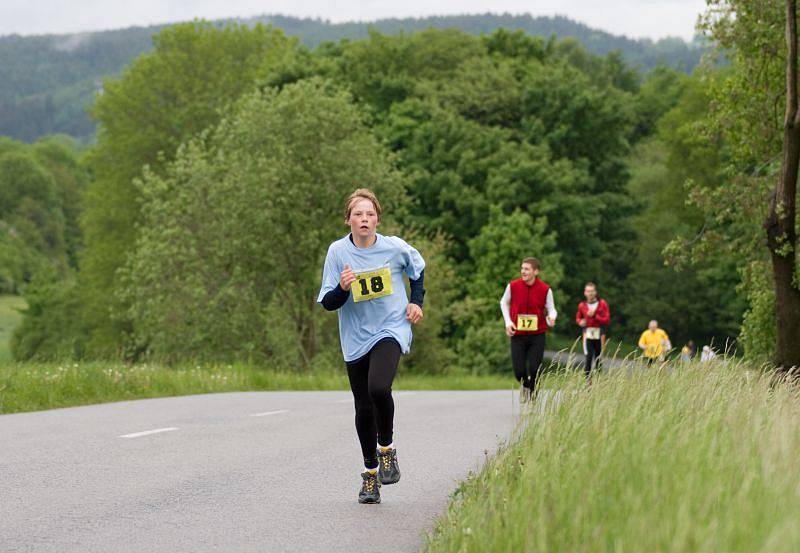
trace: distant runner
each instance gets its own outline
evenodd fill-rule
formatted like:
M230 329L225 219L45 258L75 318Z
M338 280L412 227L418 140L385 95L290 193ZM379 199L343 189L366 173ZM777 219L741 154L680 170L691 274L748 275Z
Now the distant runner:
M604 346L608 326L610 322L610 310L606 301L598 297L596 285L592 282L588 282L585 286L584 292L585 300L579 303L576 315L576 322L581 328L582 334L583 350L585 357L585 374L588 379L593 368L600 369L600 357Z
M655 319L649 322L648 329L641 334L638 345L643 351L644 356L648 364L651 365L657 361L663 360L664 356L672 347L668 336L666 332L658 327L658 323Z
M385 236L375 233L381 217L381 206L374 194L366 189L358 189L348 198L345 208L345 222L352 232L330 245L325 261L321 288L317 301L330 311L338 310L341 345L355 405L355 424L364 460L361 489L358 498L359 503L381 503L379 486L395 483L401 478L393 439L394 404L391 391L401 354L409 352L412 339L411 325L422 320L423 283L425 263L419 252L400 238ZM410 280L411 300L406 295L403 276Z
M705 345L702 349L701 358L701 362L705 363L714 360L717 356L716 352L709 345Z
M680 355L681 361L686 362L690 362L696 356L697 350L696 346L693 340L689 340L686 344L682 349Z
M521 398L524 403L530 401L534 398L537 375L543 358L548 328L555 325L557 314L554 303L552 290L549 285L538 278L540 263L537 259L530 257L523 259L520 269L521 278L512 281L508 284L500 301L500 307L504 318L506 333L510 338L512 363L516 380L521 383Z

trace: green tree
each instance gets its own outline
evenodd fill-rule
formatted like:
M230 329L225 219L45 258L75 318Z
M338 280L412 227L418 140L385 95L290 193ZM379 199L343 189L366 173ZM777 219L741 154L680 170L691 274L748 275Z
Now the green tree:
M710 0L701 26L716 42L732 63L722 79L712 83L712 109L706 134L721 133L730 152L726 165L727 181L723 187L700 182L693 184L691 199L705 214L705 226L701 238L695 241L700 253L716 248L726 248L744 270L743 289L748 299L749 309L746 315L746 345L755 346L749 353L766 353L783 366L800 365L800 350L797 339L800 322L800 292L798 288L796 198L797 157L794 153L799 141L796 136L796 44L794 4L776 0L749 2L738 0ZM771 261L773 278L772 290L761 288L765 281L757 273L769 270ZM766 352L760 351L771 335L777 337L775 346ZM687 242L678 242L677 249ZM779 106L786 106L784 114Z
M315 80L246 95L233 112L212 130L184 145L162 175L148 170L139 187L144 199L139 238L123 277L123 303L132 307L120 315L133 321L133 353L145 352L168 359L190 358L282 360L292 370L310 367L319 353L336 347L334 317L316 306L320 270L328 244L346 232L340 207L352 189L367 184L380 196L389 213L401 208L404 196L398 174L392 169L385 151L372 138L349 96Z
M564 252L565 282L569 302L576 301L586 279L599 281L618 299L618 316L625 317L625 279L632 265L634 233L629 221L637 206L626 190L628 145L637 116L631 91L637 88L614 55L606 59L591 56L574 44L569 47L502 32L484 38L483 48L453 47L447 70L425 72L423 78L410 71L405 74L417 84L388 106L388 115L378 115L377 132L398 155L401 169L409 175L408 188L413 205L406 222L433 232L445 232L453 238L448 253L462 271L472 271L473 263L467 244L487 223L489 206L500 206L506 214L518 208L537 217L546 215L558 238L558 248ZM457 35L449 35L440 41L465 40ZM376 46L374 41L360 45L362 49ZM394 44L388 37L383 43Z
M19 294L27 282L43 267L48 264L42 255L25 242L19 235L15 228L4 220L0 219L0 294Z
M636 126L632 140L634 142L652 135L656 132L659 120L678 103L684 91L687 79L686 75L662 65L660 65L649 72L644 79L635 97Z
M64 242L64 215L59 203L54 178L25 148L12 150L0 155L0 245L1 255L6 261L2 270L3 291L7 293L18 293L22 285L31 279L33 274L43 266L50 266L60 271L66 268L66 252Z
M53 255L63 251L63 214L59 208L55 184L51 175L27 152L11 152L0 157L0 217L13 224L26 241L43 253Z
M504 333L499 301L507 284L518 276L519 265L523 258L531 256L538 258L543 266L539 276L556 290L563 277L561 254L557 253L556 236L548 227L547 219L543 217L535 219L527 213L517 210L510 214L505 214L496 206L490 209L489 222L469 244L471 254L475 262L475 269L466 283L470 295L453 309L465 332L457 346L462 362L469 371L479 373L503 370L508 364L508 340Z
M703 213L696 207L687 204L688 196L685 183L702 183L706 186L722 186L725 181L724 169L725 145L719 140L711 140L701 129L708 112L710 99L707 88L708 76L699 74L682 80L674 106L657 121L657 134L639 143L631 160L632 169L631 194L643 201L644 209L635 219L637 234L636 258L630 278L629 318L622 329L628 339L634 341L650 320L655 318L667 329L676 345L691 339L701 343L713 342L718 348L732 342L738 336L744 305L736 290L740 280L738 259L726 253L712 250L691 264L665 262L664 250L675 236L695 236L703 227Z
M122 330L130 328L124 318L111 321L111 311L125 311L119 303L117 272L135 243L137 224L140 220L139 193L133 182L147 164L156 174L174 155L179 144L218 121L223 108L254 87L255 81L294 47L294 42L284 36L282 32L261 26L233 25L219 28L209 23L196 22L169 27L154 38L154 50L138 58L119 79L106 81L91 111L99 123L98 142L89 159L95 178L85 194L82 218L86 247L80 276L86 320L91 333L89 348L94 355L113 353L122 341Z
M25 289L25 299L28 307L23 311L22 323L15 329L11 342L11 350L15 360L59 361L82 358L85 353L86 337L87 333L83 327L80 301L75 289L77 283L74 274L64 275L42 267L34 276L31 282Z
M426 291L423 309L424 315L423 321L413 328L413 345L410 355L402 363L409 371L429 373L442 373L458 367L456 354L449 338L452 334L455 324L453 307L459 295L459 281L455 265L447 255L447 239L440 233L429 239L423 233L404 231L402 236L420 251L426 263L424 284Z
M89 176L80 167L78 153L70 141L52 137L30 145L8 140L0 140L0 293L20 293L36 272L44 268L65 275L68 266L75 266L77 252L80 242L80 233L77 227L77 218L79 195Z
M90 176L83 159L83 150L74 140L66 136L54 136L45 138L32 145L31 150L33 155L52 176L55 183L57 200L64 217L64 241L68 262L71 267L76 268L78 261L78 255L83 243L79 220L81 208L81 196L90 180Z

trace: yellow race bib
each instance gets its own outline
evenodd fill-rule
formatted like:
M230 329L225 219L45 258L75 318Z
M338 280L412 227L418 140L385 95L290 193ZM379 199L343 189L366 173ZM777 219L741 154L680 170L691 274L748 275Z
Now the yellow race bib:
M585 330L586 339L594 340L598 340L601 336L599 327L587 327Z
M391 274L389 267L385 267L380 269L358 273L356 275L356 281L352 283L351 288L354 302L368 301L393 294Z
M517 320L516 329L524 331L534 331L538 330L538 315L518 314Z

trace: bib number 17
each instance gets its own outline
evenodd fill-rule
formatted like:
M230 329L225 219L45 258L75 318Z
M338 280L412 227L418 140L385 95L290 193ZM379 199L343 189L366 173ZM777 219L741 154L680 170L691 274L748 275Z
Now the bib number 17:
M391 275L389 268L385 267L374 271L364 272L356 274L356 282L352 285L353 301L355 302L368 301L393 294Z
M517 330L528 331L534 331L538 330L538 315L519 314L517 318L517 324L516 326Z

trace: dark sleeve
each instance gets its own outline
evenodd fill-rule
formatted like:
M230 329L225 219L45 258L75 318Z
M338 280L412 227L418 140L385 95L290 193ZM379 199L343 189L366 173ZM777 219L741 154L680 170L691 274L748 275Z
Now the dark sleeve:
M425 290L423 285L424 281L424 271L425 270L421 271L418 279L414 280L409 279L410 287L410 298L409 302L417 305L421 308L423 305Z
M329 311L333 311L338 309L346 303L351 293L342 289L338 284L335 288L326 293L321 302L324 308Z

